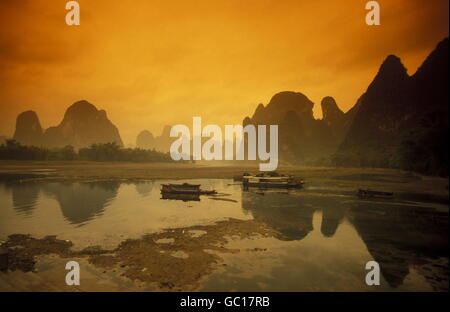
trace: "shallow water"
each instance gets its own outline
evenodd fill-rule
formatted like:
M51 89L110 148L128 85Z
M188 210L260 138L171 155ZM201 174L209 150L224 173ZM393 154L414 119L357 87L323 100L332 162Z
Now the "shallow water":
M192 182L201 183L204 189L213 188L231 194L227 199L234 199L238 202L212 200L204 196L198 201L168 200L162 199L160 192L161 184L170 182L161 180L156 182L150 181L146 182L126 183L111 181L103 182L39 183L13 183L1 185L0 190L0 238L5 239L7 235L14 233L28 233L38 237L57 234L59 238L72 240L77 248L83 248L89 245L100 245L106 248L112 248L126 238L137 238L144 234L160 231L166 228L184 227L199 224L207 224L228 218L251 219L250 215L240 208L240 186L236 185L228 186L229 180L184 180L180 182Z
M202 189L216 189L222 196L201 196L200 200L193 198L161 199L160 184L169 182L164 180L129 183L114 181L103 182L33 183L7 182L0 184L0 239L4 240L12 233L26 233L38 237L53 235L73 241L77 250L93 244L111 249L127 238L135 238L164 229L211 223L230 218L246 220L255 218L278 232L274 237L230 241L229 248L239 249L240 253L220 254L226 264L204 280L199 290L226 291L331 291L335 290L370 291L422 291L445 290L448 285L448 200L431 198L417 193L398 193L393 200L361 200L354 195L355 188L351 185L313 183L300 190L278 191L243 190L241 185L226 179L178 180L202 185ZM381 286L367 286L365 282L365 264L373 259L381 265Z

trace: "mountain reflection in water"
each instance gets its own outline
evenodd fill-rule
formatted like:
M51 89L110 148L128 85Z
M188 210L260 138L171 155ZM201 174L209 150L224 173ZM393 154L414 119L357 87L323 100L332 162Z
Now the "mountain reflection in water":
M151 181L143 181L145 182L135 183L136 190L141 196L146 197L150 195L153 188L153 184L155 184Z
M160 186L164 181L123 182L113 181L58 183L17 183L12 182L0 183L0 239L14 233L26 233L42 235L66 235L66 239L74 239L83 235L88 237L89 242L102 241L101 236L108 237L115 235L114 245L126 238L170 227L179 227L212 222L229 218L249 219L253 218L264 223L276 231L275 238L280 244L296 242L300 247L317 227L314 240L318 250L329 241L339 243L343 257L347 256L346 246L353 250L363 242L367 249L358 251L360 254L369 253L373 260L379 263L384 280L393 288L397 288L404 283L412 268L438 290L440 281L448 275L448 211L433 208L425 202L408 201L405 194L391 201L380 201L362 200L349 193L318 190L270 191L245 191L238 185L232 184L230 180L204 179L197 182L208 188L216 190L230 196L224 196L225 200L217 200L203 196L192 198L168 197L160 195ZM354 234L336 235L344 225L353 229ZM312 222L317 211L321 217L320 223ZM447 265L433 262L433 259L446 259ZM62 216L61 220L56 217L53 209L59 209ZM418 194L411 194L413 199L421 198ZM431 204L442 205L442 199ZM322 237L319 241L316 232Z
M409 271L411 265L422 265L424 258L448 257L448 213L438 212L426 208L397 205L392 205L388 207L367 204L356 204L349 212L349 218L373 257L380 265L383 276L392 287L396 287L402 284ZM424 275L427 279L430 275Z
M10 183L6 186L11 189L12 199L14 208L18 214L31 215L37 204L39 199L39 195L41 191L46 195L57 200L62 213L66 220L73 224L81 224L101 215L104 210L117 195L120 184L120 182L109 182L69 183Z
M18 214L27 216L31 215L37 203L40 189L38 185L34 184L17 184L12 187L12 196L13 204L14 208Z
M327 237L332 237L343 219L348 206L344 206L340 201L333 197L304 196L301 192L285 193L287 192L243 192L242 197L242 208L246 211L250 211L254 218L267 224L280 233L277 238L281 240L300 240L307 236L309 232L313 230L312 220L314 212L318 209L323 210L321 230L322 234Z
M423 258L431 258L448 257L448 213L437 211L433 209L404 204L397 204L389 202L355 201L350 201L346 198L326 196L305 196L300 193L288 194L281 192L243 192L242 203L243 209L251 212L254 218L265 223L280 233L276 237L281 240L303 240L313 229L313 215L315 210L322 210L321 232L324 237L333 237L345 216L349 220L367 247L374 260L380 264L381 271L388 284L394 288L402 284L409 271L410 265L420 265L424 263ZM430 278L429 273L425 277Z
M57 200L64 216L71 224L81 224L101 215L110 202L116 198L120 182L106 181L108 182L71 183L64 183L59 185L52 183L43 185L43 190L44 192Z

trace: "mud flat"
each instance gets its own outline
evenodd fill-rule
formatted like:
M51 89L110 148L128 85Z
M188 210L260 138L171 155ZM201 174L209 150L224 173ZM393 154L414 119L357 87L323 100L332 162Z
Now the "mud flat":
M89 263L104 273L112 272L120 274L123 278L153 286L155 290L195 290L200 284L201 279L214 271L223 262L220 253L236 253L241 250L227 248L227 243L233 239L250 239L254 237L271 237L275 232L264 224L254 220L245 220L230 219L210 225L202 225L173 229L168 229L158 233L149 234L137 239L128 239L120 243L118 247L112 250L104 250L97 246L91 246L79 251L72 250L73 244L67 240L59 240L54 236L50 236L40 239L21 234L10 235L7 241L1 246L7 249L8 257L8 266L6 271L1 273L3 281L8 281L8 275L17 270L28 272L39 275L36 269L39 257L46 255L55 255L61 258L73 260L86 257Z

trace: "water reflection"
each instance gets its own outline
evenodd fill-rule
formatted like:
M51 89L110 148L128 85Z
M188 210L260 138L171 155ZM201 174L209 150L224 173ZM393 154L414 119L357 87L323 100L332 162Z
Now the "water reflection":
M275 236L281 240L300 240L307 236L309 232L313 230L312 218L315 209L301 197L295 196L291 196L287 193L271 192L260 192L244 191L242 194L242 209L252 214L255 219L268 225L279 233Z
M442 276L448 275L448 267L432 264L433 259L448 258L448 213L438 211L432 208L419 206L405 202L360 200L354 197L328 196L321 194L303 194L299 192L290 193L242 191L242 210L251 212L254 218L265 223L280 233L277 238L281 240L303 240L313 229L313 215L315 211L322 211L322 218L320 231L324 237L330 238L334 236L340 225L346 218L355 229L366 246L373 259L379 263L382 275L391 287L396 288L402 285L412 266L434 287L442 281ZM351 247L352 241L346 241L347 245Z
M10 209L0 209L0 227L2 235L25 231L33 233L31 229L44 228L42 235L55 234L67 231L67 238L72 239L78 235L85 235L95 241L114 232L119 236L115 244L128 237L131 231L136 236L163 228L187 226L202 223L208 223L227 218L249 219L253 218L266 224L277 232L275 236L277 246L296 245L302 252L290 263L322 261L334 251L328 246L336 244L339 253L335 259L345 258L348 267L335 268L339 275L351 271L355 262L359 267L360 255L365 262L373 259L380 263L381 273L390 287L397 288L404 284L412 269L427 280L430 285L439 289L443 276L448 276L448 266L435 263L433 259L448 258L448 211L440 212L433 208L420 206L428 201L411 203L417 198L404 194L391 201L380 201L362 200L351 194L334 193L334 189L319 188L294 191L245 191L238 185L234 185L228 180L185 181L191 183L201 183L206 189L215 189L226 196L214 198L186 195L160 194L160 185L163 181L128 183L109 181L82 183L5 183L5 196L0 197L2 205L10 205ZM290 264L286 270L291 275L295 269ZM300 249L311 242L315 242L313 247ZM59 213L49 215L60 208L64 220ZM79 231L78 226L88 224ZM49 231L47 226L55 226ZM428 202L437 203L430 198ZM313 259L312 254L319 254Z
M116 197L120 182L108 181L104 181L100 182L78 183L63 183L59 184L53 183L43 184L42 187L44 192L58 201L61 210L66 220L67 220L72 224L76 224L80 225L102 214L106 206Z
M335 234L337 229L339 225L343 220L347 209L339 205L335 205L337 206L322 207L322 214L321 233L326 237L331 237Z
M153 188L153 184L155 184L151 181L146 181L142 182L136 182L135 187L136 187L136 191L143 197L145 197L149 196Z
M392 204L387 207L374 203L366 202L355 204L349 212L349 218L375 260L380 264L381 272L388 283L393 287L397 287L402 284L409 271L411 265L422 265L427 263L424 259L431 259L441 257L448 257L448 213L438 212L433 209L418 207ZM427 279L434 279L432 270L426 270L422 275ZM435 269L440 270L439 265Z
M161 193L161 199L168 200L179 200L184 202L193 201L200 201L200 195L198 194L179 194L165 193Z
M282 240L300 240L306 237L313 228L312 222L314 211L318 210L322 210L322 215L321 232L326 237L332 237L335 233L339 225L342 221L348 208L338 199L334 197L316 196L306 196L300 192L267 192L243 191L242 196L242 210L251 212L254 218L267 224L274 229L281 233L278 238Z
M24 183L10 182L5 185L7 189L11 189L12 200L13 206L15 210L18 215L27 216L27 217L31 216L38 202L39 198L40 186L36 183Z

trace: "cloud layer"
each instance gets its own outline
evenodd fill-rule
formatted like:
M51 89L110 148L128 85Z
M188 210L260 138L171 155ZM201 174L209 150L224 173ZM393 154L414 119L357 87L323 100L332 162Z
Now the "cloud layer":
M262 0L232 1L206 0L184 1L140 0L132 1L80 0L82 26L72 27L65 25L65 0L0 1L0 135L12 135L16 114L29 109L36 110L44 127L57 124L61 120L66 107L79 99L85 99L108 112L110 118L119 128L126 143L133 142L139 130L147 129L158 135L165 124L185 123L190 124L194 115L202 116L204 121L219 124L241 123L243 117L252 113L258 103L267 103L275 92L290 90L303 92L316 103L315 114L320 117L319 103L323 96L333 96L342 110L348 110L367 87L384 58L389 54L397 54L412 74L438 42L448 35L448 0L389 0L381 1L381 26L371 28L365 24L365 1L280 1Z

